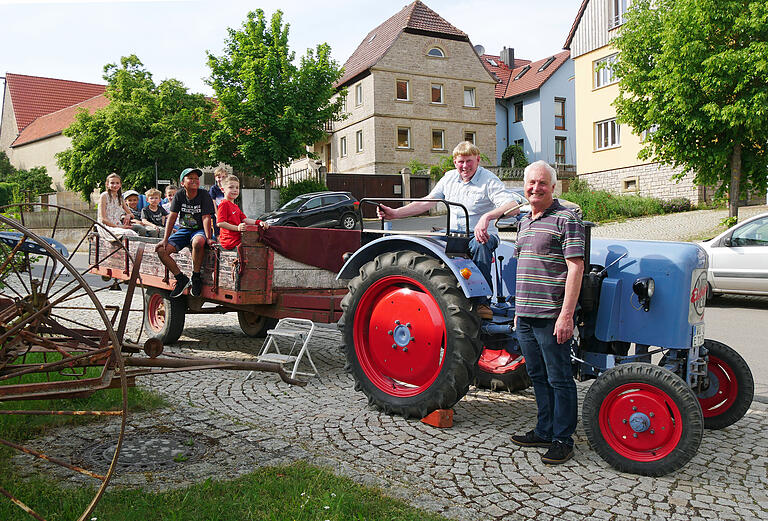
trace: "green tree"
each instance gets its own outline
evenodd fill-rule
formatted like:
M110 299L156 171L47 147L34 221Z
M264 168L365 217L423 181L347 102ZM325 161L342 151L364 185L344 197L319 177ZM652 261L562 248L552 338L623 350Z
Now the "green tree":
M512 165L516 168L525 168L529 164L522 147L518 145L508 145L502 153L501 166L508 167Z
M28 170L17 170L10 162L5 152L0 152L0 182L15 184L23 196L25 192L29 192L32 198L42 193L47 193L52 191L52 178L47 174L47 170L45 166L34 167Z
M212 154L214 159L231 164L236 171L270 180L274 179L281 166L287 165L290 160L306 154L306 146L325 138L324 123L338 119L342 106L342 96L331 102L336 90L333 83L341 77L341 69L331 57L330 47L324 43L317 46L315 50L308 49L299 66L294 65L295 54L288 49L289 24L283 24L282 11L276 11L268 22L263 11L259 9L249 13L240 30L230 29L223 57L217 57L208 52L208 62L211 72L209 83L215 91L218 101L216 113L219 124L212 141ZM264 195L267 209L271 207L269 181Z
M763 0L635 0L613 45L620 51L615 73L620 77L620 96L614 101L619 120L628 123L637 134L648 133L639 158L657 160L683 169L678 178L691 172L697 185L719 186L719 194L729 191L729 217L737 216L737 200L748 190L765 192L768 163L768 86L768 4Z
M90 114L84 110L79 112L74 123L63 133L72 139L71 148L57 154L57 162L65 172L65 185L70 189L79 192L87 199L94 189L100 186L109 173L115 172L121 175L124 187L142 189L154 185L156 167L159 178L174 179L184 167L208 165L210 140L214 126L213 115L213 103L200 94L190 94L181 82L175 79L168 79L156 86L151 75L135 55L121 58L120 64L107 64L104 69L104 78L107 82L106 95L110 101L109 105Z

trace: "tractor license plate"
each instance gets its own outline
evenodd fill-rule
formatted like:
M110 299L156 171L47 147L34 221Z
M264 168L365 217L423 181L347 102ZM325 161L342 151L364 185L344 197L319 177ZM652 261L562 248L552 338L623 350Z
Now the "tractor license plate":
M705 323L698 323L693 326L693 331L692 346L697 347L703 345L704 341L704 337Z

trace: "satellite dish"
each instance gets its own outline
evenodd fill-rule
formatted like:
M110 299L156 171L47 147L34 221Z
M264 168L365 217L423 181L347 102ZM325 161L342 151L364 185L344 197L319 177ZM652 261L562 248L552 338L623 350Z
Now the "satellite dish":
M480 46L479 44L474 46L474 49L478 55L482 55L485 54L485 49L481 44Z

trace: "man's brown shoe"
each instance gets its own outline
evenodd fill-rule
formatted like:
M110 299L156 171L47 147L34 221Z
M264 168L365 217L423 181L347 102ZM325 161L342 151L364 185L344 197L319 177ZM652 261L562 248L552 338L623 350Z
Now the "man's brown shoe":
M493 313L491 309L488 305L481 304L476 306L476 311L477 316L483 320L492 320L493 316Z

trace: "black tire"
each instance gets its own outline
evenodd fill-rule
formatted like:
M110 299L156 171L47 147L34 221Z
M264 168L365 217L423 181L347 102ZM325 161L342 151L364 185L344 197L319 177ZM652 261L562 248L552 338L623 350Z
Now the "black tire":
M665 369L651 364L631 363L620 365L605 372L590 386L583 403L582 420L590 445L609 464L620 471L649 476L661 476L676 471L688 463L696 454L702 438L704 425L702 410L694 393L680 377Z
M341 218L339 222L339 226L344 229L348 230L352 230L356 228L357 224L357 219L354 214L350 213L345 213Z
M342 301L343 314L339 322L348 363L347 369L355 379L355 389L363 392L371 404L390 414L421 418L437 409L450 408L468 392L481 349L478 339L479 321L470 311L470 303L458 286L454 275L437 259L411 251L399 251L380 255L362 267L359 275L348 284L349 292Z
M704 346L708 351L708 374L703 388L696 394L702 408L705 428L710 429L721 429L731 425L743 417L748 410L754 397L754 379L750 369L745 360L734 350L725 344L714 340L705 339Z
M244 334L250 337L265 337L268 330L273 328L277 323L277 319L246 311L238 311L237 313L239 325Z
M524 364L512 371L502 374L491 373L477 367L475 382L476 387L493 391L505 391L514 392L526 389L532 385L528 374Z
M284 223L280 226L291 227L298 227L298 224L294 222L287 222L285 223Z
M174 343L178 340L182 333L184 328L187 305L186 296L182 295L174 299L169 298L169 291L151 287L145 287L144 328L149 336L159 338L165 346Z

